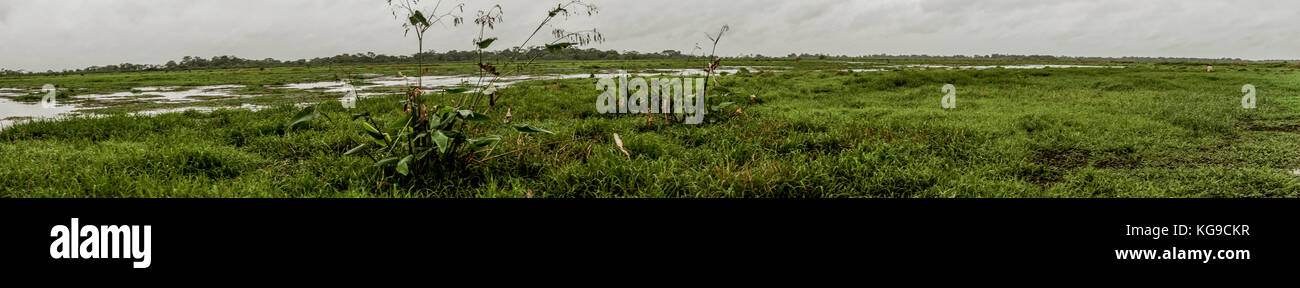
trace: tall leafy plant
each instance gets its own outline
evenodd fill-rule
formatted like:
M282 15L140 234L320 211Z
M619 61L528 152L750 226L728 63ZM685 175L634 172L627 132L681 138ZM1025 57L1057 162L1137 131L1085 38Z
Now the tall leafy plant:
M456 13L464 11L464 4L460 3L450 6L445 10L439 10L444 7L442 0L438 0L433 7L425 12L422 7L420 0L386 0L394 16L405 21L401 24L405 35L415 34L418 42L416 57L420 70L424 71L424 63L420 54L425 52L424 48L425 36L429 29L435 25L446 25L449 21L452 26L458 26L463 23L463 18Z
M487 37L486 33L495 29L495 26L503 21L503 12L499 5L487 10L480 11L474 22L479 26L479 36L475 40L475 48L478 55L478 85L481 90L489 93L479 93L478 97L463 99L460 104L478 108L483 108L488 111L495 107L501 96L492 88L511 75L524 73L536 60L548 53L559 53L569 48L605 41L603 35L595 29L571 31L555 26L556 21L580 14L591 16L599 13L598 6L579 0L571 0L557 5L549 10L529 36L520 44L513 48L522 49L529 46L544 29L551 28L552 40L541 44L540 49L531 49L520 58L511 58L504 64L508 69L501 69L496 65L485 62L482 56L484 51L492 46L499 39L495 37ZM488 102L484 106L482 101L485 96Z
M496 121L486 113L498 103L496 86L509 72L504 73L481 57L484 51L498 41L496 37L488 37L487 33L504 21L504 10L498 5L479 11L473 22L479 26L479 36L472 41L479 54L479 81L474 86L448 88L440 90L441 100L451 95L461 95L454 105L431 105L423 103L424 89L418 85L408 91L400 118L385 123L369 114L353 115L353 121L360 120L360 126L369 141L348 151L345 155L365 155L376 161L376 166L403 176L415 176L432 169L456 169L519 151L492 156L492 147L503 138L499 135L489 135L483 132L492 129L505 129L527 134L536 133L552 134L550 131L532 126L512 123L509 110L502 121ZM569 32L556 28L553 33L558 39L545 45L547 51L556 52L572 46L603 40L595 30L580 32ZM403 28L417 32L422 51L423 34L431 24L446 20L430 20L421 16L423 12L412 8L415 0L388 3L396 6L395 11L407 11L410 16ZM520 47L527 45L531 39L557 17L567 17L573 7L585 8L588 14L595 14L595 6L578 1L570 1L551 9L538 27ZM451 19L454 26L463 20L453 14L436 14L438 19ZM520 71L541 55L535 55L522 64L512 60L507 64L517 66ZM487 98L486 106L481 102Z
M716 55L717 48L722 39L730 30L730 25L723 25L716 34L711 34L705 33L706 38L712 42L709 58L711 62L707 64L705 69L706 75L704 87L706 96L721 84L717 78L717 70L722 66L723 58ZM726 101L730 93L728 93L716 98L721 99L721 103L712 106L710 110L714 112L727 112L733 107L737 106L736 102ZM728 113L712 113L709 115L716 115L722 119L710 120L712 121L729 119L730 117L743 114L743 108L738 107L734 112ZM749 95L749 103L756 103L757 99L757 95Z

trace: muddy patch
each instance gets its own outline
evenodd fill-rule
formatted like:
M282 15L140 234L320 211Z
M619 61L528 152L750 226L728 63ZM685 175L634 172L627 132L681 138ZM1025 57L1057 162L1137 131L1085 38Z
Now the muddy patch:
M248 104L243 104L239 106L221 107L207 107L203 106L174 108L150 110L129 113L129 115L136 116L153 116L171 113L182 113L192 111L206 113L222 109L240 109L244 110L257 111L268 108L267 106Z
M1277 124L1273 125L1265 124L1248 124L1242 129L1247 131L1266 132L1275 132L1296 133L1300 133L1300 124Z
M1036 162L1053 167L1064 169L1073 169L1081 167L1088 166L1089 160L1092 156L1093 152L1085 149L1073 148L1064 148L1060 149L1035 150Z

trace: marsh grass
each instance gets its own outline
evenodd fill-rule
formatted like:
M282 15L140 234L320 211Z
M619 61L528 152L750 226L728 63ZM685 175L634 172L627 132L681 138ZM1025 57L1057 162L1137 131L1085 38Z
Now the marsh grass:
M743 73L720 77L720 85L735 95L757 95L763 102L726 121L695 126L646 122L644 117L594 114L594 79L546 80L521 83L499 91L510 95L491 116L498 120L509 109L513 120L549 128L555 135L510 134L498 143L495 152L521 151L466 170L430 174L413 180L427 185L401 185L378 179L370 159L341 155L365 139L346 115L367 112L384 121L398 118L404 94L361 98L355 110L345 112L331 96L262 88L269 95L247 100L273 107L259 111L227 110L163 114L155 117L115 116L32 122L0 130L0 197L907 197L1300 197L1300 181L1290 172L1300 165L1300 77L1292 67L1227 66L1210 75L1194 65L1143 64L1124 69L961 70L921 69L858 73L844 72L842 63L812 60L778 62L735 60L730 65L790 65L792 71ZM111 80L71 83L104 90L133 86L244 84L251 86L328 79L322 69L286 70L279 74L245 78L256 73L218 73L210 78L193 76L209 72L179 72L147 81L125 80L151 77L147 73L84 76ZM648 69L698 64L661 61L547 62L539 64L558 71L591 71L590 67ZM279 126L298 111L293 101L322 100L321 111L331 116L285 134ZM940 87L948 82L959 87L960 108L946 111L940 107ZM1260 87L1258 110L1241 109L1239 89L1246 83ZM22 87L47 80L40 77L0 77L0 86ZM437 70L475 72L471 63L429 65ZM412 66L378 66L374 72L388 75ZM612 133L620 134L631 160L613 144ZM428 95L430 104L456 101Z

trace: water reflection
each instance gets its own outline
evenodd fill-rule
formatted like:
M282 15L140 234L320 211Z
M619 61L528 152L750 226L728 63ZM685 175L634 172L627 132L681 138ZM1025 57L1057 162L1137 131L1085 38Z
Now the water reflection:
M14 124L36 119L55 119L72 114L77 107L66 104L57 104L50 108L45 108L39 103L25 103L17 102L4 98L0 98L0 128L4 128Z

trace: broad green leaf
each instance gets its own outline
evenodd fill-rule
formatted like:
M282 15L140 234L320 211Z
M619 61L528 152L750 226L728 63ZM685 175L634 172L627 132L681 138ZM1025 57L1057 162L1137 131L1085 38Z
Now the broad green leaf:
M413 159L413 155L408 155L400 160L396 165L396 171L401 174L405 176L410 176L410 168L409 168L411 160Z
M369 123L363 123L363 127L369 136L378 141L386 140L385 139L384 134L380 132L374 127Z
M481 138L470 141L473 146L475 150L480 150L500 141L502 137L496 136L489 136L487 137Z
M478 47L480 49L487 49L493 42L497 40L498 39L494 37L492 38L483 39L483 40L476 43L475 43Z
M457 131L453 130L442 130L441 132L446 136L451 139L464 139L467 138L463 136L463 134Z
M520 132L527 133L537 133L554 134L553 132L528 125L514 125L513 128Z
M430 136L438 147L440 153L446 153L446 151L449 147L450 138L448 137L440 131L435 131Z
M444 119L448 117L447 114L452 112L456 109L455 108L448 106L442 106L437 109L437 114L442 115L443 115Z
M460 118L469 121L489 121L492 119L488 116L483 114L476 113L471 110L459 110L457 113Z
M321 114L316 110L314 106L308 106L295 115L290 121L285 124L285 129L290 130L296 126L303 123L311 121L321 116Z
M551 44L546 45L546 48L549 52L554 53L560 52L564 49L574 46L577 43L566 42L561 43Z
M411 115L407 115L402 117L391 123L388 127L390 131L398 131L400 132L405 130L409 123L411 119Z
M387 167L396 165L399 162L400 158L396 157L389 157L376 162L375 166L378 167Z
M730 107L734 105L736 103L732 102L723 102L718 105L714 106L711 110L715 111L719 111L728 107Z
M463 87L452 87L450 88L446 88L442 91L447 94L457 94L466 92L470 90L469 88Z
M442 124L442 118L437 115L428 115L428 122L430 129L438 129Z
M342 155L347 156L354 155L363 151L367 148L368 144L362 144L350 150Z

